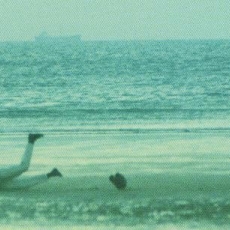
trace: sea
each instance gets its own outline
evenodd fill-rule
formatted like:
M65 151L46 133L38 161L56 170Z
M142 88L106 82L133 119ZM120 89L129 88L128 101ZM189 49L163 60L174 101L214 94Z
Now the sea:
M48 42L0 42L0 142L1 156L0 167L19 163L25 147L29 133L43 133L44 137L36 142L33 156L28 175L46 173L55 166L63 173L63 178L55 178L46 183L25 190L15 191L0 191L0 224L8 229L112 229L229 229L230 225L230 63L230 40L151 40L149 41L114 41ZM107 177L118 172L122 173L127 179L127 188L122 191L116 190Z

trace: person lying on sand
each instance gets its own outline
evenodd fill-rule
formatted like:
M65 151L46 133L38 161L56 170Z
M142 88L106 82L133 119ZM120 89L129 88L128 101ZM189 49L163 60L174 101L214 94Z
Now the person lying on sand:
M114 177L112 174L109 178L109 179L114 185L117 189L121 190L126 188L127 182L127 181L123 175L119 173L116 173Z
M34 144L36 140L44 136L42 135L44 134L29 134L28 137L28 142L26 146L25 151L22 157L21 163L18 165L13 165L6 167L0 168L0 189L21 189L30 187L34 185L39 184L48 180L49 178L54 177L62 177L62 174L55 168L50 172L46 174L24 177L20 176L20 175L28 170L33 151Z

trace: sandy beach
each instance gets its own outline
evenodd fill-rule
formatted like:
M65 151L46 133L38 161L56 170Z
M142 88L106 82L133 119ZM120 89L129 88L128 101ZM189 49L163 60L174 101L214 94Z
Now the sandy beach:
M163 135L158 133L98 134L46 134L43 139L39 140L36 144L29 172L24 175L28 176L49 171L53 166L58 167L63 174L63 178L55 178L49 181L26 190L18 191L1 191L0 198L0 206L5 210L0 220L2 224L9 224L13 230L14 225L28 226L35 230L38 226L51 227L48 229L58 229L65 225L70 229L97 229L105 229L107 225L111 229L149 229L149 226L155 226L154 229L217 229L218 225L223 229L229 224L230 206L229 194L230 186L228 146L228 133L167 133ZM2 135L3 163L9 162L9 156L11 155L14 163L18 162L23 152L26 140L25 135L18 134L16 135ZM124 174L128 182L127 188L123 191L118 190L110 183L108 176L119 171ZM205 220L209 222L208 227L204 224ZM12 144L12 139L16 140Z
M173 173L169 174L165 173L151 174L128 174L126 177L128 184L126 189L120 191L115 188L110 182L107 175L70 177L65 177L51 180L48 182L29 189L26 193L32 195L36 194L37 195L46 193L59 196L65 195L67 198L69 194L70 196L77 200L99 200L105 202L110 201L114 201L117 199L122 199L126 200L133 199L137 200L148 199L180 198L189 199L206 197L209 198L226 198L229 196L230 188L230 176L228 175L203 174L194 172L195 173Z
M128 187L123 191L116 190L108 181L107 175L93 176L67 177L55 179L44 184L22 191L1 191L0 200L0 206L2 210L1 222L5 229L29 229L34 230L41 229L49 229L88 230L100 229L103 230L145 230L150 229L163 230L184 230L197 229L202 230L211 229L229 229L229 213L230 201L229 197L230 185L230 180L228 175L195 174L182 174L175 173L170 175L165 174L143 175L127 175Z

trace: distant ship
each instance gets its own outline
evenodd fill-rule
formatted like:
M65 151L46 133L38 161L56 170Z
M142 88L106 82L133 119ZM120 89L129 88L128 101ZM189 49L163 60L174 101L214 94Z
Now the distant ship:
M81 37L80 35L68 36L51 36L46 33L48 32L42 32L41 34L35 37L35 41L38 42L50 42L54 43L55 41L55 43L66 42L79 42L81 41Z

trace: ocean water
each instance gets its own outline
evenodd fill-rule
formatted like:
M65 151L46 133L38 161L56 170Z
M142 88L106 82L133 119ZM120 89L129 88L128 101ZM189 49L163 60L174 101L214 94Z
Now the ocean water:
M115 229L228 229L230 222L230 199L228 195L230 188L230 160L229 156L230 118L230 44L228 40L191 40L179 41L86 41L79 43L57 43L53 44L33 42L0 43L0 118L1 166L19 162L26 143L27 133L32 132L42 132L46 136L36 144L29 174L35 174L48 171L54 166L59 168L64 177L24 191L1 192L0 197L0 223L12 228L29 226L33 229L63 226L70 229L102 229L108 227ZM114 189L107 179L109 175L118 171L126 175L128 182L127 190L121 192Z
M0 133L19 132L26 132L30 130L44 130L48 132L89 130L106 129L142 129L183 128L187 129L194 128L229 128L229 95L230 91L229 76L229 41L145 41L141 42L83 42L79 44L55 44L25 43L4 43L0 45L0 76L1 108L0 112L1 122Z

